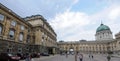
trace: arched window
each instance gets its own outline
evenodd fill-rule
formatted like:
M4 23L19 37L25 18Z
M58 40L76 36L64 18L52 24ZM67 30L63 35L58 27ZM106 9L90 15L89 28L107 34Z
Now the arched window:
M19 38L20 41L23 41L23 33L20 33Z
M2 34L2 25L0 25L0 34Z
M10 38L14 38L15 31L12 29L10 29L9 36Z

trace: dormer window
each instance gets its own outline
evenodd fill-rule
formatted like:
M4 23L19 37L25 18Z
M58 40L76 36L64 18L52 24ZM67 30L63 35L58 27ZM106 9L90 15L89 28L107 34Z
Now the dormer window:
M0 21L3 21L4 19L4 15L0 14Z
M12 26L16 26L16 22L14 21L12 21L11 24Z

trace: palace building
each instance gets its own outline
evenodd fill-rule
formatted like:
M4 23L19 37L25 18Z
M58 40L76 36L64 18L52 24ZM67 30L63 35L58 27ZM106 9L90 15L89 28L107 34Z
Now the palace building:
M108 51L110 51L114 53L120 53L120 32L115 35L115 40L113 37L112 33L110 29L107 25L102 24L98 27L96 31L95 38L96 40L91 41L83 40L72 42L57 42L57 35L54 31L53 29L44 17L40 15L34 15L23 18L22 18L11 10L4 6L5 5L0 4L0 53L4 52L9 53L25 53L29 52L30 53L42 53L46 52L50 54L54 54L60 52L67 52L72 53L76 52L89 53L108 53Z
M76 52L87 53L98 53L96 54L100 53L105 54L109 52L116 53L120 53L120 46L119 48L120 44L120 33L116 34L115 37L117 38L113 39L113 37L112 33L110 29L107 25L102 24L97 28L95 36L96 40L90 41L83 40L77 41L73 42L75 41L71 42L68 42L60 41L58 44L60 48L60 52L64 53L67 52L72 53Z
M32 53L36 52L37 53L41 53L46 52L51 54L56 53L57 53L58 48L57 45L57 40L56 38L57 36L53 29L49 24L45 18L43 16L39 15L33 15L28 17L22 18L11 10L4 6L5 5L0 4L0 54L1 52L12 53L24 53L28 52Z

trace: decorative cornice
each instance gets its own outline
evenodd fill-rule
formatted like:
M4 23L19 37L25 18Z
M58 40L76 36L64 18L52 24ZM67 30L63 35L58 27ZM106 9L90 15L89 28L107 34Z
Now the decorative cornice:
M30 26L32 26L32 25L28 23L23 19L21 18L23 17L21 17L8 8L2 4L0 2L0 8L8 13L16 18L20 20L26 24Z
M41 19L43 22L44 23L43 25L44 27L44 24L47 25L56 36L57 36L57 35L51 26L47 21L42 15L37 14L37 15L28 16L24 18L24 20L29 21L33 21L37 19Z

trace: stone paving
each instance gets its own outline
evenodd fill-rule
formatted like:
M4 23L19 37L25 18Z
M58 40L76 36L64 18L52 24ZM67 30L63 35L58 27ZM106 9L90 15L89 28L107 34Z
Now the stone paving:
M34 58L34 61L75 61L75 55L68 55L68 57L67 57L64 55L56 55L52 56L53 55L49 56L38 58ZM108 56L106 55L100 55L102 54L98 55L99 54L95 55L94 53L93 57L94 56L93 60L91 57L90 59L88 54L84 54L84 56L83 61L107 61L106 57ZM112 56L111 61L120 61L120 57L113 57ZM77 60L78 61L79 61L78 57ZM19 61L23 61L25 60L21 60Z

